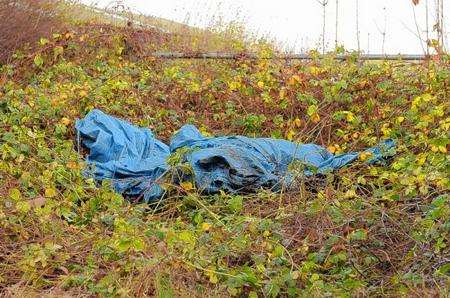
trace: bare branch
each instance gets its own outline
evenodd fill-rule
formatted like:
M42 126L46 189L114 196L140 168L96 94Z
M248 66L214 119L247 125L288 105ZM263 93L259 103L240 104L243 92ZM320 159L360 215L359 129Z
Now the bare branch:
M426 54L426 51L423 44L423 38L422 40L420 29L417 20L415 9L415 4L413 3L412 7L414 19L415 24L417 32L417 35L419 39L420 43L421 46L424 54Z

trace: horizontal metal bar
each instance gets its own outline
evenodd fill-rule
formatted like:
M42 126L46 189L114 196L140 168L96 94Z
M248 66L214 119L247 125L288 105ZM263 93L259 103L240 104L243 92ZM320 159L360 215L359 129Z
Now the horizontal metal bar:
M291 54L268 57L261 57L255 54L246 54L224 53L217 52L197 53L168 52L156 52L150 55L157 58L176 59L237 59L241 58L250 59L268 59L291 60L312 60L315 58L310 55L306 54ZM333 56L333 59L340 60L346 60L354 57L358 60L383 60L416 61L425 60L429 59L429 56L421 55L390 55L367 54L358 56L348 55L339 55Z

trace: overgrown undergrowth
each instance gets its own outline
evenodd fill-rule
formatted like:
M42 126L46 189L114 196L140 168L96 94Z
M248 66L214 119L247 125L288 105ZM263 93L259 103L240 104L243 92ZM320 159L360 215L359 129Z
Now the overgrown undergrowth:
M134 43L136 35L153 49L162 46L171 36L96 25L59 33L48 39L41 39L37 50L16 55L15 59L0 69L0 290L7 295L30 294L114 295L131 296L153 295L168 296L242 295L246 296L375 295L445 295L449 287L449 156L449 57L420 64L396 62L362 63L350 59L341 63L332 59L332 55L305 63L261 59L255 60L240 59L231 61L161 60L146 56L141 43ZM326 183L312 187L301 186L296 192L272 193L264 190L247 196L230 195L200 196L191 186L178 189L172 196L153 206L131 204L105 186L100 186L82 176L83 156L79 151L73 124L94 107L151 129L165 140L184 123L193 123L210 134L240 134L281 138L302 142L313 142L326 146L335 153L368 147L387 137L398 140L398 154L389 166L368 166L358 163L327 176ZM271 56L270 50L261 49L261 57Z

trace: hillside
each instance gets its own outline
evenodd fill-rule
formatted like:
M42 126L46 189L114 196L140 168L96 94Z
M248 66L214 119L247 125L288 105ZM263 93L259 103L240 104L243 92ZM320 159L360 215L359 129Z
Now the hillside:
M422 63L386 62L360 62L353 58L343 61L333 60L333 53L307 62L261 59L214 60L160 59L148 54L156 50L196 51L202 49L195 40L176 33L101 23L74 22L10 59L0 69L0 293L6 296L160 296L247 296L251 297L304 296L445 296L450 287L449 238L450 221L449 186L449 112L450 79L449 57L445 55ZM388 137L397 140L397 154L389 164L368 166L361 154L359 161L322 179L300 179L298 190L278 193L263 190L250 194L201 195L193 184L165 186L171 195L151 205L130 201L115 193L108 183L99 184L82 174L86 150L79 145L73 123L95 108L150 129L164 142L185 123L195 124L202 132L213 135L235 134L281 138L303 143L311 142L328 147L330 152L338 153L367 148ZM238 39L227 45L231 50L242 51L245 44ZM260 56L269 57L274 50L261 44L258 48ZM218 47L212 39L204 38L205 46ZM180 156L171 156L171 162L176 163Z
M106 10L79 4L70 4L70 8L71 14L67 21L77 24L84 24L89 23L109 25L120 28L131 26L138 30L145 30L156 31L164 35L171 35L170 44L159 45L158 50L175 50L185 52L227 52L238 53L245 50L248 50L255 45L258 50L258 43L246 36L242 28L237 25L217 24L216 28L204 29L198 28L181 23L154 16L141 14L130 9L125 8L115 9L111 8ZM69 5L65 3L61 5Z

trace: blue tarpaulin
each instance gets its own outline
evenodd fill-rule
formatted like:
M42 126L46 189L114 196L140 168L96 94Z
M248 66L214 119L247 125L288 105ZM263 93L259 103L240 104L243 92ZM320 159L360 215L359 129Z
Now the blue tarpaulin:
M128 196L142 196L146 202L162 197L165 191L161 186L165 175L170 169L166 159L179 149L184 148L184 161L190 165L189 173L182 173L181 177L194 179L196 188L205 193L215 193L221 190L229 192L251 192L263 188L267 188L277 191L283 188L289 188L295 180L289 166L294 163L302 165L304 174L310 176L318 173L323 174L340 168L359 158L359 153L353 152L338 155L334 155L321 146L313 144L298 144L286 140L266 138L252 138L241 136L204 137L194 125L184 125L171 139L169 146L158 140L148 128L141 128L95 109L88 113L85 118L76 122L76 128L83 145L89 149L86 173L99 181L107 179L112 181L115 191ZM389 138L377 146L364 151L371 153L368 163L382 162L388 156L392 155L396 143Z

